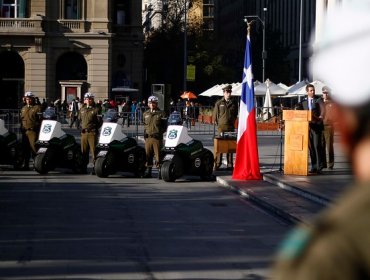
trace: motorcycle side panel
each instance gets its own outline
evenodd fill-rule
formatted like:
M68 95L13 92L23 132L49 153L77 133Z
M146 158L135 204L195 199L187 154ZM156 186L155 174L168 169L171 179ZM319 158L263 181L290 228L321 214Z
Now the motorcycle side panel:
M192 141L194 139L193 138L189 136L187 128L183 126L179 125L169 125L167 129L165 143L165 147L169 147L169 148L178 146L180 144L186 144Z
M122 127L120 124L107 122L103 123L100 134L99 140L99 144L108 144L113 142L114 141L124 141L124 139L128 137L122 132Z
M39 141L49 141L53 138L59 138L66 134L65 133L62 129L61 127L61 123L54 120L43 120L42 122L40 131L39 136Z
M5 123L3 119L0 119L0 135L6 135L4 134L8 133L8 131L6 127L5 128Z

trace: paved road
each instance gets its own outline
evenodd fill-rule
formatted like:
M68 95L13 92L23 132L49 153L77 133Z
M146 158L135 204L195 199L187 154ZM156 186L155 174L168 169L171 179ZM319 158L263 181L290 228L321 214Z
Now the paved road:
M33 171L18 171L0 170L0 279L264 279L272 257L283 236L291 226L270 215L213 182L200 183L197 178L190 178L171 184L155 179L137 179L125 174L103 179L90 175L77 176L62 170L43 176Z

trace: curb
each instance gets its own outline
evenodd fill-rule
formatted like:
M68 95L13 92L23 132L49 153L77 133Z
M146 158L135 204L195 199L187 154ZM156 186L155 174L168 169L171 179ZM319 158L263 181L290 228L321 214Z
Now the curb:
M331 200L326 197L325 197L314 192L305 190L292 184L283 181L278 178L273 174L269 173L271 174L263 174L263 180L275 185L279 187L280 188L298 195L314 202L320 204L324 206L327 206L331 204Z
M217 175L216 180L217 182L224 187L239 195L244 199L247 199L255 203L264 209L265 209L280 217L289 222L295 224L300 223L304 223L306 222L289 213L270 203L258 197L253 191L249 189L245 190L246 189L242 190L241 188L233 186L226 180L218 176Z

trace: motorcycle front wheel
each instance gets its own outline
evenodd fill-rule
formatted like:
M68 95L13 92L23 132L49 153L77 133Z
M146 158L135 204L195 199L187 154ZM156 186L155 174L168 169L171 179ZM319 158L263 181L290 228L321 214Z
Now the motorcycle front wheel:
M47 174L49 171L48 165L47 163L48 159L46 153L41 153L43 154L37 154L34 159L34 166L36 171L40 174Z
M94 165L96 175L99 177L104 178L108 177L110 173L110 167L109 162L107 157L100 157L96 159L95 166Z

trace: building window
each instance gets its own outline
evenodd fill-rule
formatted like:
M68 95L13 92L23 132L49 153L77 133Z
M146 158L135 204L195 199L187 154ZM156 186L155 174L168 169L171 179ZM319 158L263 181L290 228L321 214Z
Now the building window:
M203 9L203 16L206 17L214 17L214 7L212 6L204 6Z
M129 25L131 21L130 16L130 5L129 1L117 1L119 0L115 1L115 13L116 15L115 20L115 24L120 25Z
M64 11L63 15L64 19L82 19L82 3L81 5L82 0L64 0L63 7L63 11Z
M0 17L5 18L24 18L26 17L27 5L27 1L25 0L0 0Z

